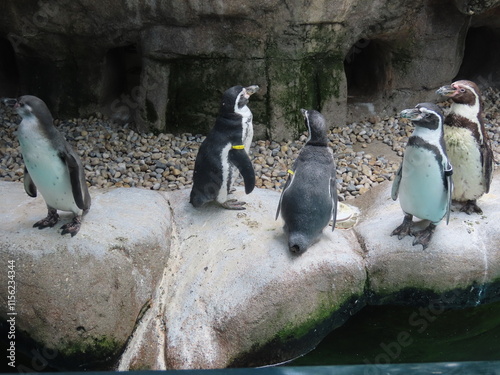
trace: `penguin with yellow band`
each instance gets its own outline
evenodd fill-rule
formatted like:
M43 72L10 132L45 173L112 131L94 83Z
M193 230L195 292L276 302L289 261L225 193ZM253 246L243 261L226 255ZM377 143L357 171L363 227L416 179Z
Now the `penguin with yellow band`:
M276 215L276 220L280 214L285 222L284 229L288 239L289 250L293 253L300 254L306 251L312 244L318 240L324 228L328 225L329 221L333 219L332 232L335 227L337 204L336 169L332 150L328 146L325 119L318 111L301 109L302 113L309 131L308 139L292 167L288 172L288 178L281 195Z
M244 181L246 194L251 193L255 186L255 173L248 153L250 148L253 136L252 113L247 105L251 95L258 91L259 87L255 85L249 87L235 86L225 91L222 98L219 114L213 127L200 147L196 158L193 179L193 185L190 196L190 203L197 208L209 202L215 201L226 209L237 210L243 210L245 202L241 202L234 199L229 199L231 188L239 172L242 176Z

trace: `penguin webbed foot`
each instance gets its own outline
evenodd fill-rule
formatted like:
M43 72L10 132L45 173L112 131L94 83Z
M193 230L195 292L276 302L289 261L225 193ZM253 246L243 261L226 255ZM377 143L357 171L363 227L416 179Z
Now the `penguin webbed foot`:
M476 213L480 215L484 213L483 212L481 208L477 205L476 200L469 200L461 207L460 211L463 212L467 213L469 215Z
M243 207L246 203L247 202L242 202L235 199L230 199L223 203L221 203L221 206L226 209L233 210L244 210L247 208Z
M423 246L424 251L427 247L430 241L436 227L437 226L431 223L425 229L415 232L412 234L416 237L415 238L413 242L413 246L420 244Z
M80 229L81 225L81 217L79 216L75 216L72 221L64 225L59 229L63 230L61 231L61 235L64 235L69 233L73 237L77 234Z
M33 226L39 229L43 229L49 227L53 227L59 220L59 216L56 209L49 209L48 212L48 216L43 219L36 222Z
M397 235L399 240L400 240L409 235L413 235L411 228L412 224L412 215L410 215L406 214L404 218L403 223L395 229L392 231L391 236Z

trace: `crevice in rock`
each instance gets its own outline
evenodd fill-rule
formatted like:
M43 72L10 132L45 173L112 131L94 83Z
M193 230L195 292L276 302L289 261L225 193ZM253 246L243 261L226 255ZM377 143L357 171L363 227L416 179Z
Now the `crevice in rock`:
M364 239L361 234L357 232L355 228L354 227L353 232L361 248L363 253L362 254L363 258L367 253L368 255L368 250L365 243Z

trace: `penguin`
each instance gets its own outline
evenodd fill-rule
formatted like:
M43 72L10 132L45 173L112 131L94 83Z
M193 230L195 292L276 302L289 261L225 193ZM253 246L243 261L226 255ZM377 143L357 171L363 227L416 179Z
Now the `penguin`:
M219 113L214 126L201 145L196 158L193 176L193 185L190 195L190 202L196 209L213 200L226 209L237 210L244 210L245 202L241 202L234 199L228 199L232 185L237 176L237 170L243 176L246 194L250 194L255 186L255 174L252 163L249 157L249 151L253 136L252 113L247 105L249 101L250 96L259 90L259 86L255 85L249 87L235 86L225 91L222 97Z
M407 235L415 235L413 245L422 244L424 251L427 247L437 225L446 215L446 224L449 220L451 201L453 186L452 177L453 169L447 157L443 134L443 114L437 105L429 103L422 103L411 109L407 109L401 112L400 117L410 119L415 126L415 130L408 140L402 162L397 172L393 183L391 195L393 200L399 200L402 209L405 214L403 223L393 231L391 235L397 235L400 240ZM430 222L426 228L417 232L411 230L413 216Z
M455 82L448 86L443 86L437 90L437 94L451 98L452 104L449 112L444 121L444 137L449 158L454 168L454 190L452 199L462 205L461 211L470 214L474 213L483 214L482 210L477 204L477 199L489 191L493 173L494 158L489 139L483 123L481 96L478 86L473 81L461 80Z
M38 189L45 200L48 210L47 217L37 222L32 226L41 229L54 226L59 220L57 210L73 212L74 216L72 221L62 226L61 235L70 233L72 237L77 234L81 226L82 218L90 209L91 200L86 183L84 169L79 157L53 124L53 118L47 106L42 100L34 96L26 95L16 99L5 99L4 103L11 106L23 118L18 128L17 135L25 165L24 170L24 187L27 194L32 197L36 197Z
M321 113L315 110L309 110L301 109L308 131L308 138L298 157L289 171L287 180L281 194L275 218L277 221L280 212L285 224L284 229L288 239L288 246L290 251L298 255L304 253L319 237L331 219L333 219L332 232L335 227L337 204L336 169L333 152L328 146L325 120Z

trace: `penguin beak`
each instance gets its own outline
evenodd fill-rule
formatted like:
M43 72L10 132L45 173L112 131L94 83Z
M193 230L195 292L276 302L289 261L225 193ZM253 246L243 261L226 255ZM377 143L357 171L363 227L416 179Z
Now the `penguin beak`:
M453 86L449 85L447 86L443 86L439 88L436 92L436 94L444 96L450 97L455 95L457 91L456 90Z
M15 107L17 103L17 99L11 98L5 98L1 99L1 101L4 105L10 106L9 107L13 108Z
M422 119L422 114L419 109L415 108L411 108L413 109L407 109L403 110L400 114L400 117L403 118L409 119L412 121L417 121L421 119Z
M246 94L247 92L248 97L257 92L261 88L257 85L253 85L245 88Z

